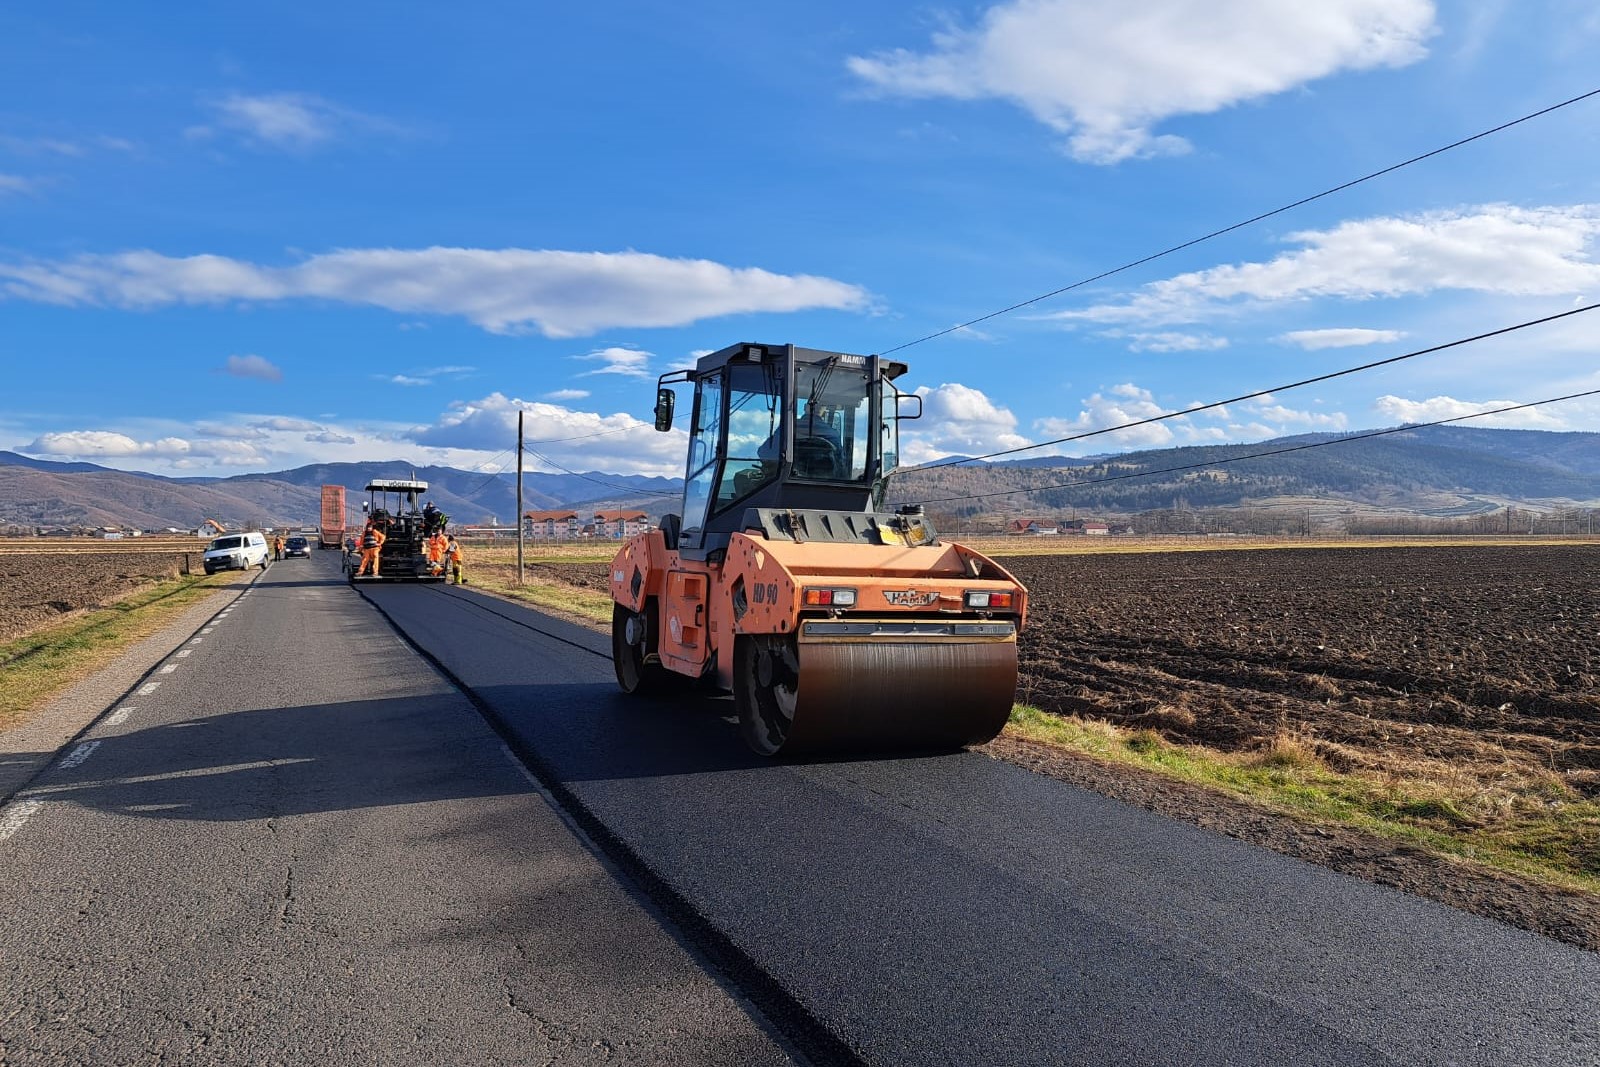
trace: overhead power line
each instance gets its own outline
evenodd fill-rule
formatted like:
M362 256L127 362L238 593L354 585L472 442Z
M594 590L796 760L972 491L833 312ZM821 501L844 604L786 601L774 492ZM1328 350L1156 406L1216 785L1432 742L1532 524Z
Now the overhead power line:
M492 481L505 472L506 463L510 462L509 458L504 461L467 494L467 496L474 496ZM502 456L510 457L513 450L507 449L481 464L475 469L480 470Z
M570 470L556 463L540 453L530 448L525 448L526 452L542 462L568 475L626 494L640 494L658 497L675 497L680 495L676 492L670 492L647 490L624 486L604 481L591 476Z
M1598 302L1540 318L1313 377L1147 418L1088 431L1064 437L976 456L968 456L897 470L894 476L983 461L1148 425L1282 392L1461 346L1600 309Z
M1157 260L1207 241L1337 193L1596 96L1600 94L1597 88L1370 173L1159 251L987 314L884 350L880 354L887 355L970 327Z
M1600 388L1537 401L1516 404L1471 414L1350 435L1322 441L1153 470L1114 475L1019 489L924 500L922 504L932 504L1030 494L1053 490L1106 483L1217 466L1352 442L1532 408L1582 398L1600 395Z

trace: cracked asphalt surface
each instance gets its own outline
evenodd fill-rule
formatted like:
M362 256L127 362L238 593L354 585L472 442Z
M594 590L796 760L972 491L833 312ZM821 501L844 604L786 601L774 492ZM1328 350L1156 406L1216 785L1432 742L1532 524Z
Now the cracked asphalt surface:
M398 637L375 610L338 580L333 562L280 562L151 674L0 811L0 1064L404 1064L785 1063L791 1056L736 991L711 977L654 908L576 835L466 699Z

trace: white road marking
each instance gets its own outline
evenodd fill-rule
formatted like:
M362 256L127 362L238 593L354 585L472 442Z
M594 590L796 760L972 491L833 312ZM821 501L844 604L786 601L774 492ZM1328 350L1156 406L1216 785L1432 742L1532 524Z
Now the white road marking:
M137 691L138 695L148 695L158 688L162 683L158 681L153 681L147 683Z
M130 714L138 709L132 706L125 706L116 710L106 717L105 725L117 726L126 721Z
M211 634L215 627L213 626L211 627L203 628L201 632L203 634Z
M4 841L14 835L42 805L41 801L32 798L19 801L7 807L0 816L0 841Z
M179 665L176 664L167 664L159 669L158 673L169 674L175 671Z
M85 762L100 744L98 739L80 744L66 757L59 764L60 769L73 769Z
M176 654L176 658L184 658L192 654L193 649L181 649Z
M202 643L204 639L203 637L198 637L198 636L190 639L189 643L193 644Z

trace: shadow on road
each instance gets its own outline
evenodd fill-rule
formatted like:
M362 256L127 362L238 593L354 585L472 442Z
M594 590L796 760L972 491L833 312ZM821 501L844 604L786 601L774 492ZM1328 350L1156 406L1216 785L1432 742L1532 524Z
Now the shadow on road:
M93 740L93 755L77 767L56 766L35 782L31 791L42 799L73 802L93 809L161 819L240 820L525 792L526 785L476 719L458 703L424 696L221 713Z

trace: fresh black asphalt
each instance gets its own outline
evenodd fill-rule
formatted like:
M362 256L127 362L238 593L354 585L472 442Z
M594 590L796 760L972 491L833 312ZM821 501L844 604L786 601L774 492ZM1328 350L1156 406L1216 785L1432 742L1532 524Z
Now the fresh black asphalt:
M705 925L860 1061L878 1064L1600 1064L1600 956L1253 847L971 753L859 761L771 762L750 755L739 742L727 700L702 695L666 704L623 697L614 687L605 637L458 587L386 586L364 591L409 638L463 685L569 805L606 827L608 841L676 900L690 902Z

